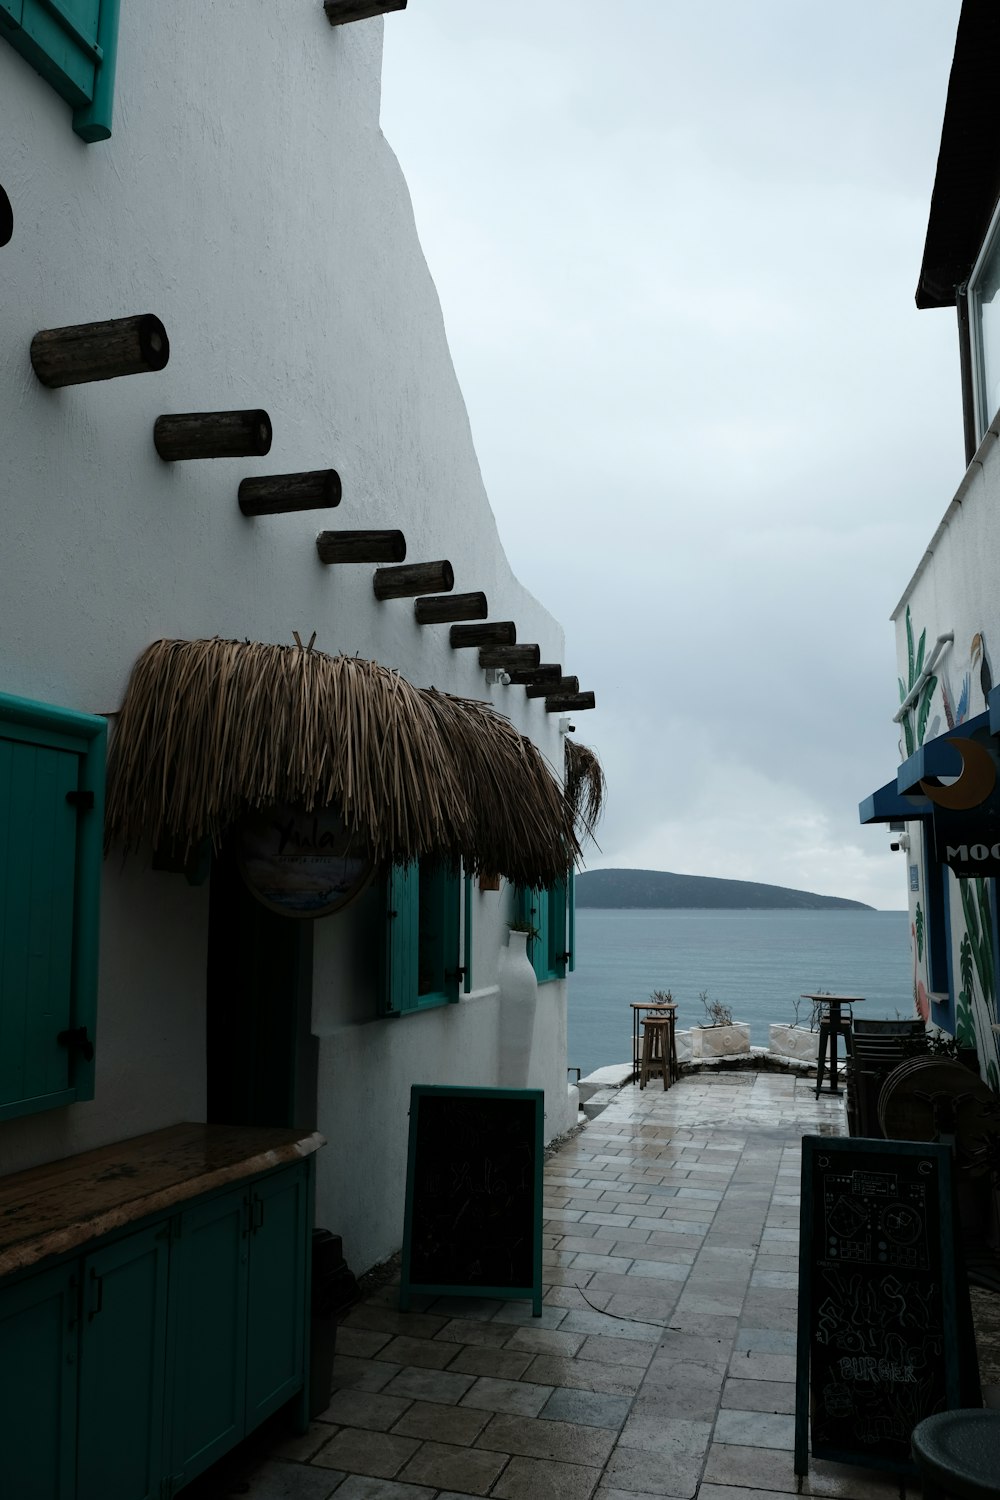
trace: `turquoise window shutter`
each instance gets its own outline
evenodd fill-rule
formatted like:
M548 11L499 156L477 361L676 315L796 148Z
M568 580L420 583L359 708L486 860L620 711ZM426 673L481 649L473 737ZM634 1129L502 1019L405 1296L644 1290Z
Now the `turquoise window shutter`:
M384 973L380 1009L382 1014L399 1015L410 1008L417 995L417 978L419 869L416 863L405 866L393 865L387 881L385 952Z
M567 961L569 956L567 950L567 905L568 885L566 880L560 880L549 888L547 905L548 909L548 978L564 978L567 971Z
M575 970L576 948L576 913L575 890L575 868L571 868L569 872L567 898L567 948L569 953L568 968L571 973Z
M0 694L0 1119L93 1097L100 884L102 861L105 720Z
M464 903L463 960L463 989L466 994L470 993L473 986L472 969L473 942L472 935L473 913L473 886L472 877L466 873L464 880Z
M0 32L74 109L73 128L86 142L108 139L111 128L120 0L0 0Z
M462 972L461 924L462 884L459 872L446 870L443 874L442 885L442 946L445 963L444 967L445 993L449 1003L457 1003L460 995Z

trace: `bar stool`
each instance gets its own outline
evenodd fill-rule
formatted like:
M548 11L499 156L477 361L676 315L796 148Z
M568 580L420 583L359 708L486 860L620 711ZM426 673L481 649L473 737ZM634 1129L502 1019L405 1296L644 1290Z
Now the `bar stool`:
M858 996L817 993L805 993L802 998L821 1003L823 1008L820 1026L816 1094L819 1098L828 1061L830 1074L828 1093L838 1095L842 1092L838 1085L837 1058L837 1039L842 1036L845 1040L845 1051L849 1057L852 1053L853 1019L853 1003L863 1003L864 997Z
M946 1495L961 1500L995 1500L1000 1493L1000 1410L976 1408L940 1412L924 1419L914 1428L911 1439L912 1454L920 1475L924 1500L942 1500Z
M668 1089L673 1079L673 1072L676 1055L674 1032L674 1017L672 1013L664 1017L645 1017L642 1022L642 1052L640 1070L640 1089L644 1088L650 1075L658 1073L662 1077L664 1090Z

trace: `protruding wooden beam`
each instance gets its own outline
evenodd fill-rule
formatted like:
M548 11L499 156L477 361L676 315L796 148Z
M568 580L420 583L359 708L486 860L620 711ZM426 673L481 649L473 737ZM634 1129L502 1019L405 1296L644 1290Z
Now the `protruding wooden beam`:
M450 644L453 649L472 647L479 648L494 645L513 645L516 641L516 627L514 621L496 621L476 625L472 624L454 624L450 631Z
M159 415L154 424L154 445L159 456L166 461L244 456L264 456L269 452L272 440L272 428L268 413L263 410L238 410L232 411Z
M13 212L9 197L1 185L0 187L0 247L5 246L13 236Z
M536 644L524 644L508 646L489 646L481 648L479 654L479 665L483 668L514 668L537 667L540 662L540 647Z
M562 677L562 668L560 664L551 664L541 663L538 667L514 670L510 672L511 681L513 685L532 686L539 685L546 686L550 692L557 687Z
M554 693L565 694L579 693L579 682L577 676L561 676L557 682L540 683L526 686L525 691L528 698L546 697Z
M324 10L332 27L406 9L407 0L324 0Z
M402 562L406 557L406 544L404 534L398 530L366 530L362 531L324 531L317 536L316 547L321 561L328 564L347 563L369 563Z
M585 692L568 693L549 696L545 700L545 710L549 713L557 712L561 713L576 712L595 708L595 695L593 691L583 691Z
M420 625L447 623L454 621L485 619L488 613L486 594L478 591L458 594L417 598L414 603L415 622Z
M376 598L382 601L403 598L411 598L434 590L449 591L454 588L454 573L451 563L445 559L426 563L418 563L377 569L373 578L373 590Z
M280 514L306 510L335 507L340 504L342 491L339 475L334 469L247 478L241 481L238 491L239 508L245 516Z
M46 386L52 388L162 370L169 360L169 342L163 325L157 316L149 314L112 320L38 331L32 339L29 356L37 378Z

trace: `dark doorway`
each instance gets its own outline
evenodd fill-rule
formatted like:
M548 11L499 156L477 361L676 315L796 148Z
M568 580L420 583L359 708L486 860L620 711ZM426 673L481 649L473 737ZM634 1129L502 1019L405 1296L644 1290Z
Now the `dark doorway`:
M313 947L312 922L273 914L253 897L243 881L231 854L224 849L213 861L211 880L207 986L207 1118L210 1123L315 1128L315 1040L310 1033Z

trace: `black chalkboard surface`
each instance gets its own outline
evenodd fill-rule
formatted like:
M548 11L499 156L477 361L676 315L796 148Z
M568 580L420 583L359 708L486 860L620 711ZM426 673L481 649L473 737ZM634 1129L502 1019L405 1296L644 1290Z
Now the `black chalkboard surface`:
M963 1274L956 1275L950 1150L946 1145L855 1138L807 1137L803 1138L798 1319L795 1473L806 1474L809 1431L813 1456L913 1475L910 1442L913 1427L928 1414L963 1405L962 1359L968 1292Z
M412 1292L531 1299L536 1317L542 1313L541 1249L544 1091L416 1085L411 1087L408 1161L401 1277L400 1308L407 1309Z

